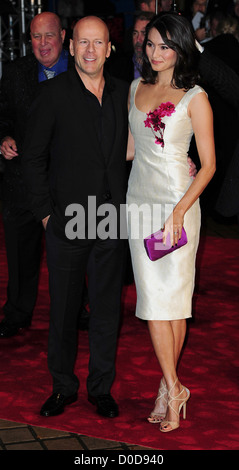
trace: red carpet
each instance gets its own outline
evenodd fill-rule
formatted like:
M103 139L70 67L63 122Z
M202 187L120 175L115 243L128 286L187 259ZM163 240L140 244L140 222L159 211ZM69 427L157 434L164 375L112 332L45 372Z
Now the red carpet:
M79 332L79 353L76 365L76 370L81 382L78 402L67 408L64 414L53 418L43 418L39 416L39 408L51 392L51 381L47 367L47 347L49 300L47 285L47 271L44 257L42 267L38 300L31 328L10 339L1 340L0 387L0 418L33 425L52 428L112 440L131 443L163 450L239 450L239 357L238 353L239 335L239 291L238 287L239 269L239 240L209 237L201 239L199 252L196 288L194 298L194 318L189 324L189 332L182 361L179 368L179 375L182 381L191 391L191 397L188 404L186 421L181 420L180 430L166 434L160 433L157 425L150 425L145 419L152 408L158 386L158 367L151 345L146 325L134 317L135 301L136 297L134 286L126 287L123 294L123 311L117 358L117 375L112 392L120 407L120 417L111 420L98 417L87 400L85 383L87 375L88 353L87 332ZM4 304L7 278L6 263L2 231L0 226L1 257L0 262L0 306Z

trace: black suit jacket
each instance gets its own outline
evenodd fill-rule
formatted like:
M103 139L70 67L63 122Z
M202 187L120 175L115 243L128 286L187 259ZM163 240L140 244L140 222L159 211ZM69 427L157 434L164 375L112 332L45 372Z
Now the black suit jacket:
M19 156L8 161L4 160L5 165L3 189L3 197L6 202L24 206L25 207L27 199L27 192L22 177L21 160L23 144L25 136L28 113L32 102L36 96L41 85L38 81L38 62L33 54L29 54L5 65L3 69L0 92L0 141L6 136L10 136L14 138L16 142ZM71 66L71 56L69 56L69 62L68 67Z
M237 110L239 106L239 78L236 72L230 67L222 60L218 57L213 54L207 49L205 48L204 52L200 54L199 67L199 71L201 75L202 80L202 84L207 90L207 85L214 89L223 100L227 103L231 105Z
M130 84L134 79L134 67L133 58L132 54L127 54L127 55L116 57L113 56L109 58L107 64L106 62L107 69L111 75L118 78L126 81Z
M209 45L200 56L200 71L202 79L202 84L208 94L209 100L212 106L214 117L214 130L216 154L217 166L217 170L213 178L201 196L201 204L208 212L215 209L215 205L228 168L232 158L235 151L238 156L237 134L238 120L239 98L239 77L237 73L222 60L218 57L210 52ZM194 146L194 139L192 139L192 144L189 154L196 164L198 160L197 153ZM238 175L236 181L234 178L234 185L238 184Z
M63 235L65 225L68 219L65 215L66 207L71 204L80 204L86 208L89 196L95 196L97 206L103 202L102 196L105 190L105 181L107 180L116 207L125 202L126 184L126 152L128 129L128 119L127 104L128 86L125 82L106 76L107 86L111 93L116 123L115 138L110 158L106 162L101 150L96 131L86 97L78 74L74 68L43 84L40 94L33 104L30 114L24 149L23 162L24 173L28 187L32 207L37 220L42 219L52 213L55 229Z

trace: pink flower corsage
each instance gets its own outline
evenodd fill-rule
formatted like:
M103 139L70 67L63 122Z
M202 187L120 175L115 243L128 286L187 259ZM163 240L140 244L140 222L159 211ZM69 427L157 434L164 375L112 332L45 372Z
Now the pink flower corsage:
M170 102L165 102L167 103L163 103L157 108L152 112L147 113L147 119L144 121L145 127L150 127L155 137L155 143L161 145L161 147L164 147L164 141L163 137L164 133L165 125L162 121L163 116L171 116L171 114L175 112L175 106ZM156 133L157 131L159 134L158 136Z

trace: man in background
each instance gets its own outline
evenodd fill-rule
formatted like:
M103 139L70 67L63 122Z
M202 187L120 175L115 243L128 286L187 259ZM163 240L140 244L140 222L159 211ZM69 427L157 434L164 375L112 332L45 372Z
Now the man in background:
M141 12L135 16L132 32L129 41L129 52L121 55L122 56L110 59L108 64L106 64L111 74L126 81L130 84L133 80L141 75L142 59L142 47L145 36L145 30L146 26L154 15L150 12Z
M138 9L142 11L146 11L155 13L156 11L156 0L137 0L136 3L136 9ZM157 3L157 13L158 13L162 11L170 11L172 7L173 1L174 0L158 0Z
M45 12L33 17L30 28L32 48L33 53L17 59L6 65L1 82L0 101L0 151L5 160L3 179L3 219L8 267L8 277L7 300L3 308L4 318L0 324L0 338L8 338L18 333L19 329L30 326L37 295L42 243L42 224L36 221L29 209L27 190L23 180L21 163L23 142L25 136L27 116L30 106L40 87L42 82L52 78L67 70L71 63L69 54L63 47L65 32L57 15L50 12Z

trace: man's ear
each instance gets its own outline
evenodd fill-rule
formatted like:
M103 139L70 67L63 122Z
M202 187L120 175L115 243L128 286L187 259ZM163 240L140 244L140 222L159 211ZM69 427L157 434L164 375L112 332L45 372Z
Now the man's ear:
M64 43L65 37L66 32L64 28L63 30L62 28L61 33L62 45Z
M73 41L74 40L70 39L69 49L71 56L74 56L74 52Z
M108 45L107 49L106 58L109 58L111 53L111 42L109 42Z

